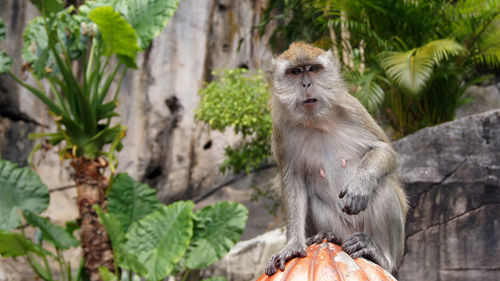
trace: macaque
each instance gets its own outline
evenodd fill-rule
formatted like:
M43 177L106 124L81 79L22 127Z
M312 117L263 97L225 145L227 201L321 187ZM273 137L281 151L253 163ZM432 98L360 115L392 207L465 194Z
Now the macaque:
M283 250L271 257L266 268L266 274L271 275L285 268L285 262L293 258L306 256L306 246L326 240L341 245L343 250L353 258L363 257L376 263L391 273L395 273L403 255L404 239L404 227L407 208L406 196L397 179L397 157L387 136L357 99L348 93L342 79L338 63L330 51L326 51L298 41L273 60L268 74L272 95L271 104L273 119L273 131L272 144L279 171L276 181L280 188L282 200L286 214L286 228L287 244Z

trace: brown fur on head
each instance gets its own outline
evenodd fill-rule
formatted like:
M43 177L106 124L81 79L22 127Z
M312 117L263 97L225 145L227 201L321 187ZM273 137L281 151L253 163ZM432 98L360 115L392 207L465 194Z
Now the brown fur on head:
M284 59L288 61L294 65L307 64L314 63L317 57L325 53L325 51L321 49L305 43L306 42L300 41L299 42L295 42L290 45L288 49L278 56L278 59Z

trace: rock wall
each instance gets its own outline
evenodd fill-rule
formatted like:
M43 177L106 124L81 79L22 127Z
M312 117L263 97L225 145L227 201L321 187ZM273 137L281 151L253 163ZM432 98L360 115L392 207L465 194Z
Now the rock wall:
M424 129L393 144L399 155L400 171L401 178L406 187L411 208L408 215L406 227L406 250L403 263L400 269L400 280L497 280L500 276L500 244L498 240L500 232L500 112L499 110L463 118L456 121Z

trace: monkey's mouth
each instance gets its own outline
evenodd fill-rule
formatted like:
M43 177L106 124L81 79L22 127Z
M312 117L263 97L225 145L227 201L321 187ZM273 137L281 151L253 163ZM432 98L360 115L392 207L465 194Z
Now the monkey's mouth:
M309 98L311 99L306 99L303 103L307 105L313 104L317 102L318 100L314 98Z

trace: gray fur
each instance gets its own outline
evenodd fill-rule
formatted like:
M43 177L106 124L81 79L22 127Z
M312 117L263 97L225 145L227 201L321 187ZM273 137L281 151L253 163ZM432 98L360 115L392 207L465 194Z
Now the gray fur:
M271 71L269 75L272 93L272 107L274 127L273 136L273 151L278 163L279 173L277 178L287 216L287 244L285 249L270 259L266 272L271 276L288 259L305 254L306 237L313 237L307 241L319 240L322 231L330 240L345 241L346 251L354 256L359 255L370 258L389 271L395 272L403 254L404 223L406 212L406 200L397 180L396 169L396 155L386 136L360 103L347 92L338 69L338 64L329 51L316 58L316 62L325 67L318 73L314 73L306 78L311 81L311 86L303 87L303 78L298 78L285 74L292 65L285 59L273 59ZM311 97L318 100L312 112L304 109L303 103L305 99Z

